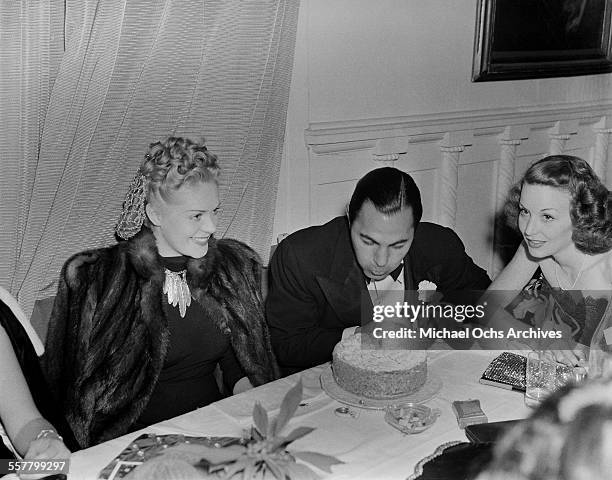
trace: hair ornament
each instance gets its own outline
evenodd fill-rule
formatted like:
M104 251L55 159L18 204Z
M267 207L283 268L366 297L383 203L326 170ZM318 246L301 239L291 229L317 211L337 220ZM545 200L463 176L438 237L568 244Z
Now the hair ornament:
M145 203L148 180L139 169L133 179L130 185L123 204L123 208L115 230L117 235L122 239L126 240L136 235L141 229L145 219Z
M565 423L572 421L580 410L591 405L612 406L612 383L605 383L607 384L597 383L588 385L584 385L569 392L565 397L560 400L558 407L558 415L560 420Z

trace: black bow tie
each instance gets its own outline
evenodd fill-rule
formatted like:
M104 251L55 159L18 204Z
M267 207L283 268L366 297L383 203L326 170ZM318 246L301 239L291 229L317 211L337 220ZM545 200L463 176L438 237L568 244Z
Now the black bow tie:
M389 275L394 279L392 280L397 281L404 266L403 262L402 261ZM368 284L372 281L371 279L366 277L366 283Z

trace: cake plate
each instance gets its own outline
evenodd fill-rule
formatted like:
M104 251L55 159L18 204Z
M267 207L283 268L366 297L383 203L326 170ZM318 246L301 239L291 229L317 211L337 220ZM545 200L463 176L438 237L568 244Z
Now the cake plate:
M442 382L440 378L429 373L425 383L421 389L411 394L399 395L382 399L374 399L354 394L345 390L337 384L332 372L331 365L327 365L321 374L320 379L322 387L329 396L342 403L360 408L382 410L388 406L406 402L417 403L423 403L434 397L440 390L442 386Z

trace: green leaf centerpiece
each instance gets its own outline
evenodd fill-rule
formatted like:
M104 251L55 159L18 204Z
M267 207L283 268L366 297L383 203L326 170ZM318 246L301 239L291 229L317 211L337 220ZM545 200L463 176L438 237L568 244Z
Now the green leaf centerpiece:
M314 452L287 452L286 447L292 442L312 432L314 428L304 426L296 428L285 436L281 433L295 413L302 399L302 384L301 380L288 391L281 404L278 416L270 419L267 412L260 403L256 402L253 411L253 425L250 431L250 435L242 445L235 445L224 448L205 456L197 466L208 471L209 478L229 479L236 480L267 479L288 480L308 480L321 478L305 462L331 474L333 465L343 463L334 457ZM305 463L296 463L297 459Z

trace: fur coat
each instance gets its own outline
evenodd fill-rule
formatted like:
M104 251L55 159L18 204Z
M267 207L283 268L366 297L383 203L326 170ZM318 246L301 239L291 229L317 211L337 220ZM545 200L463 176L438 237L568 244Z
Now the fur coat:
M169 330L162 305L164 272L152 232L145 227L134 237L110 247L79 253L68 260L62 269L56 298L50 320L43 362L48 381L81 447L85 448L126 433L147 405L163 366L169 343ZM235 240L210 238L207 255L200 259L189 259L187 266L187 281L193 297L208 312L219 312L211 317L222 331L228 333L237 359L253 385L257 386L278 378L279 372L271 347L268 328L264 318L261 294L261 266L257 254L246 245Z

